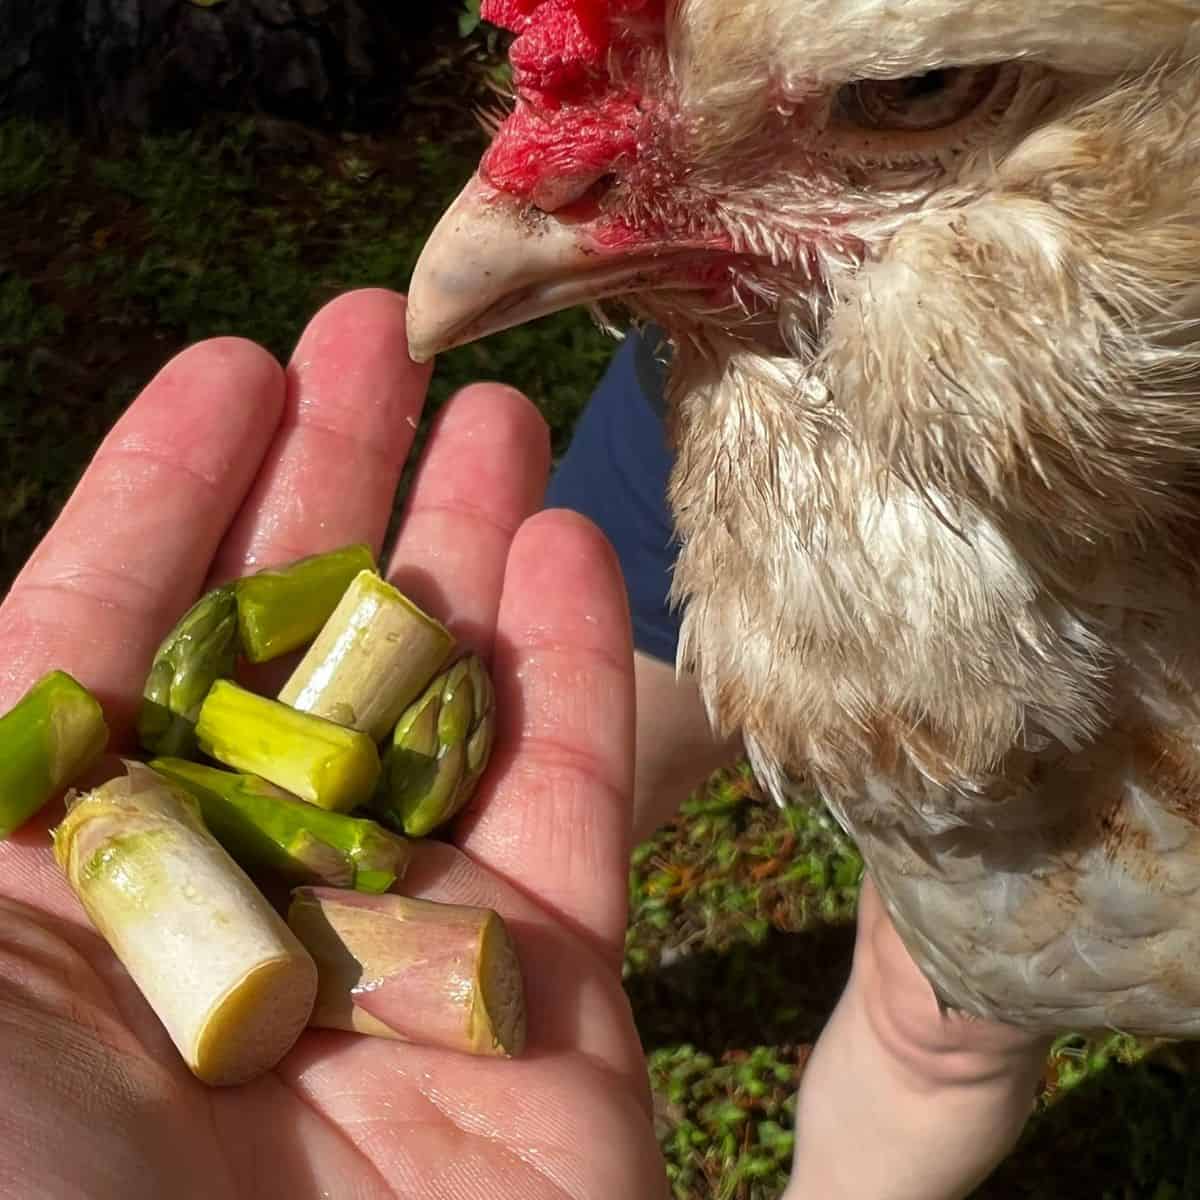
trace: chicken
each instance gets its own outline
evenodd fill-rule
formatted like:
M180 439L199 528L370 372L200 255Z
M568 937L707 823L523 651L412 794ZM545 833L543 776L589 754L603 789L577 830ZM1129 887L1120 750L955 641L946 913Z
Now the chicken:
M742 731L757 773L780 800L811 780L862 851L900 935L945 1006L1035 1031L1106 1028L1179 1038L1200 1035L1200 411L1196 398L1200 252L1200 2L1155 0L485 0L485 16L512 31L516 99L473 179L432 235L411 285L410 340L420 358L568 305L618 303L667 330L674 350L668 399L677 460L669 492L682 546L673 590L684 611L680 666L696 675L717 732Z

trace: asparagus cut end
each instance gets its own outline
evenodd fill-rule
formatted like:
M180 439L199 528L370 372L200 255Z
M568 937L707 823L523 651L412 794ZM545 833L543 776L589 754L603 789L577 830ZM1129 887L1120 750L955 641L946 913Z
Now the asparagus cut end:
M97 761L107 745L109 732L100 704L90 692L64 671L52 671L36 682L9 712L0 717L0 839L8 837L40 811L51 799L75 781Z
M50 718L54 728L56 748L52 772L56 789L65 787L97 761L107 746L109 733L101 705L91 693L65 672L56 671L45 677L51 691Z
M256 966L217 1003L199 1035L190 1069L201 1081L212 1086L234 1086L248 1082L262 1073L261 1063L278 1063L287 1053L310 1018L313 1000L307 965L288 954Z
M368 736L247 691L225 679L214 685L201 709L197 727L198 743L205 753L236 770L263 777L293 795L328 811L347 812L370 799L381 771L377 748Z
M446 1048L475 1055L512 1057L525 1047L524 993L519 961L504 921L494 911L468 906L441 904L394 895L372 896L320 888L302 888L295 890L287 921L317 963L320 982L312 1019L314 1025Z
M478 1054L496 1054L513 1057L523 1053L526 1037L526 1021L521 972L514 945L502 918L496 912L489 912L480 937L479 962L471 1021L471 1040Z
M240 639L247 659L254 663L266 662L305 645L317 635L358 573L375 569L375 556L366 544L355 544L323 554L312 555L280 568L270 568L238 580L235 586Z
M455 642L449 631L371 569L357 573L317 637L280 692L279 699L289 706L365 732L377 742L389 735L401 713L449 657Z

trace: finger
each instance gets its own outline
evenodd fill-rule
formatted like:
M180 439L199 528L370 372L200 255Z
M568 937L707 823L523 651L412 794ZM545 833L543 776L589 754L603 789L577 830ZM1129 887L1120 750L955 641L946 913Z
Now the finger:
M53 668L66 669L99 697L112 730L114 749L126 741L148 668L161 638L200 590L215 549L253 479L282 410L284 379L279 365L257 345L234 339L219 339L190 348L170 362L147 387L106 438L55 525L18 578L0 610L0 709L6 709L36 678ZM8 842L0 842L0 891L82 925L87 921L50 858L46 826L58 813L49 809Z
M407 353L404 298L396 293L374 289L347 293L324 307L307 326L290 361L285 412L255 485L220 550L213 575L222 579L359 541L368 542L378 554L387 527L400 474L414 436L429 377L429 368L413 364Z
M532 404L517 392L499 385L483 384L465 389L450 401L433 430L405 510L396 547L387 572L398 588L445 623L465 643L485 655L489 655L510 543L521 523L540 507L551 460L547 425Z
M52 529L15 582L0 611L0 709L7 708L38 676L55 667L69 671L99 696L118 736L127 730L157 644L199 592L217 546L253 480L281 413L285 380L278 364L258 346L236 339L218 339L192 347L173 359L153 380L111 431Z
M634 732L633 662L629 612L615 553L597 529L581 517L561 511L543 513L527 522L515 538L509 555L497 625L495 660L498 726L490 786L462 823L460 844L473 859L509 881L598 943L606 953L619 955L625 929L628 858L631 843Z

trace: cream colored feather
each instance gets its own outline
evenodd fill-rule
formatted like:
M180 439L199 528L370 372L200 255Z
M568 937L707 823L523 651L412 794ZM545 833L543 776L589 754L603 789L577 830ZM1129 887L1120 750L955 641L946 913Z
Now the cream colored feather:
M1145 0L850 0L680 0L667 8L666 38L611 66L638 79L639 147L611 168L597 211L646 234L647 253L719 245L732 263L724 287L710 294L662 283L626 298L637 313L666 326L676 347L670 394L677 462L669 488L683 546L674 591L685 608L680 666L696 674L717 729L744 732L757 771L780 799L811 779L859 845L905 940L946 1005L1034 1029L1109 1027L1154 1034L1200 1035L1200 335L1200 4ZM995 67L980 111L943 129L896 134L838 116L859 82L973 67ZM547 236L550 218L517 198L510 226ZM502 221L486 181L460 203ZM454 267L439 282L468 292Z
M806 291L777 282L785 353L767 356L712 329L682 340L675 382L679 459L671 490L684 542L675 589L685 608L682 663L696 671L718 728L744 728L757 769L780 797L810 774L863 852L903 936L947 1005L1034 1028L1107 1027L1163 1034L1200 1034L1200 509L1200 411L1190 310L1200 273L1200 76L1190 63L1164 63L1156 25L1148 39L1125 18L1157 6L1097 6L1085 56L1051 5L1026 7L1027 27L993 21L1011 6L980 6L953 27L931 19L928 46L899 53L905 68L975 55L1045 53L1048 62L1155 66L1122 80L1073 79L1056 100L1052 75L1029 74L1030 102L933 182L843 231L862 237L860 262L831 255L821 265L830 290L817 322L789 330L791 306L807 316ZM834 78L893 68L882 43L871 61L852 57L804 40L796 62L824 61ZM933 4L903 6L914 36ZM705 36L684 36L689 65L699 60ZM769 27L777 5L745 6ZM684 312L654 312L678 329Z

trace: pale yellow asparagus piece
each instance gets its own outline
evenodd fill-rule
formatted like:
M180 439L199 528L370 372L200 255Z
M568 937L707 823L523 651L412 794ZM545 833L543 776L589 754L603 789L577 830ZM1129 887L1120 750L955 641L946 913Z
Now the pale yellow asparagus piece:
M290 1049L310 1018L317 989L317 972L311 957L245 874L205 829L193 798L146 766L129 762L126 774L90 792L72 797L68 814L54 833L54 855L91 920L129 972L193 1073L210 1086L246 1083L274 1067Z
M279 694L279 700L293 708L363 732L378 743L390 734L405 707L420 693L452 652L455 640L447 630L374 572L363 570L354 579L338 605Z

